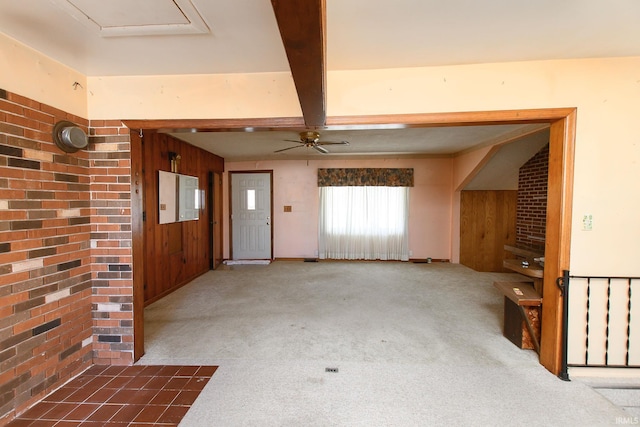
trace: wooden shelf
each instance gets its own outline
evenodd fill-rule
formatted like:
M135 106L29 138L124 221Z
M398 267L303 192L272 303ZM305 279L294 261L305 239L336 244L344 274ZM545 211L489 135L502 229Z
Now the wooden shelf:
M527 248L519 247L508 245L504 245L504 250L513 253L514 255L532 259L542 257L545 255L543 253L533 250Z
M494 282L494 286L513 302L520 306L540 306L542 303L542 298L538 292L536 292L531 282ZM522 295L519 295L516 291L516 289L520 291Z
M529 263L529 267L524 267L521 259L506 259L502 261L504 267L510 270L526 276L538 279L542 279L544 274L544 270L539 264L535 263Z

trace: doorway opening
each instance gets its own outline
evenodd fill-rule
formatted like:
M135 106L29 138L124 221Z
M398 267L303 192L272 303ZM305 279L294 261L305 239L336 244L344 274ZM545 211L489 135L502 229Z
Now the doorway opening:
M545 254L545 264L543 284L545 298L542 315L545 320L542 329L540 363L553 373L558 374L561 368L562 297L555 283L564 270L569 270L570 236L576 108L492 111L484 112L441 113L398 115L327 117L327 129L347 126L370 127L385 125L401 125L405 127L443 127L477 125L545 123L550 125L548 191ZM240 120L228 120L224 119L207 121L177 120L131 120L124 123L131 129L151 129L167 128L171 129L194 128L205 130L238 129L261 127L271 129L300 127L299 118L275 119L260 119L259 123L252 119ZM132 219L133 249L134 323L135 361L143 355L144 341L143 329L144 302L135 297L144 283L144 266L137 265L144 260L144 253L140 253L142 247L135 240L143 238L142 222ZM132 197L132 217L142 216L142 210L138 198ZM135 168L135 139L132 137L132 175ZM459 200L454 202L454 212L459 210Z

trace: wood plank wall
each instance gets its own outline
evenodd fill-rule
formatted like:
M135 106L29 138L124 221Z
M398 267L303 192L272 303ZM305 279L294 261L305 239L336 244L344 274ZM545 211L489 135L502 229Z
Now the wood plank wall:
M146 131L143 138L143 151L145 194L144 208L146 213L146 219L144 224L145 258L145 305L159 299L209 270L211 253L209 214L210 205L206 202L197 220L168 224L158 224L158 170L171 171L169 152L174 152L181 156L178 173L199 177L199 189L209 192L208 181L210 172L222 173L224 169L224 159L165 134Z
M503 259L511 256L504 251L504 244L515 245L516 239L516 223L517 191L461 191L461 208L460 263L477 271L490 272L499 272L504 271L502 264Z

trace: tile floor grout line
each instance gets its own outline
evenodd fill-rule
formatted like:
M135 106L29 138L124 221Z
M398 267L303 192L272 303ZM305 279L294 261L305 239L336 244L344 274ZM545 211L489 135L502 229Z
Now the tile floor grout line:
M94 365L81 374L47 396L41 401L9 423L7 427L33 425L38 422L45 422L49 425L78 425L82 423L124 426L126 422L139 425L176 426L189 410L216 370L216 366L190 365L181 366L167 365L135 365L128 367L107 367L101 370ZM136 378L146 378L135 383ZM109 384L116 387L109 389Z

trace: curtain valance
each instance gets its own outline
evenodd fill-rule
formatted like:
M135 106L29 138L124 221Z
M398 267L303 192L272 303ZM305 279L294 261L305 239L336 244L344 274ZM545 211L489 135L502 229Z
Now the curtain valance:
M377 186L400 187L410 187L414 186L414 172L413 168L405 168L401 169L395 168L335 168L328 169L318 168L318 187L339 186Z

